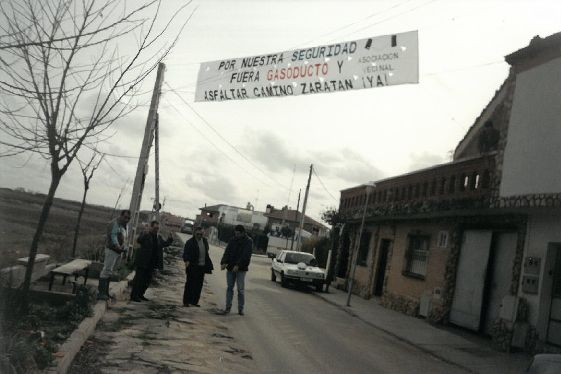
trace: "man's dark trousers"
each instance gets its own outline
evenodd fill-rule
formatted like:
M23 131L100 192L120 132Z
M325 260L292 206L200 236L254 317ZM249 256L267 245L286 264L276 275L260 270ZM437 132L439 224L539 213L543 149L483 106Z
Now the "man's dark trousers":
M190 264L186 270L186 281L183 298L183 303L184 305L188 304L193 305L198 304L200 297L203 285L205 272L205 266L194 265Z
M131 298L137 299L143 296L150 283L152 276L153 268L145 268L136 268L135 276L133 282L133 288L131 294Z

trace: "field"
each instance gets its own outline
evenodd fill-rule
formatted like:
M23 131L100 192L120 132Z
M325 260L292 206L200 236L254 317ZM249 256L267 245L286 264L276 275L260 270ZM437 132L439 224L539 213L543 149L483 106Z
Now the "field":
M15 264L16 259L20 257L27 257L45 196L44 194L37 194L4 188L0 188L0 233L2 240L0 246L0 268ZM81 202L61 199L55 199L37 252L51 255L51 262L65 260L71 257L72 245L76 223ZM104 235L107 223L119 213L114 212L112 208L95 205L86 205L81 224L76 253L76 257L92 259L98 259L104 245ZM184 219L167 213L162 213L162 221L172 230L178 230ZM140 221L148 221L148 212L141 212ZM162 234L167 235L166 228L162 225Z
M45 195L0 188L0 229L2 240L0 262L0 268L13 264L17 258L27 256L38 220ZM64 260L71 256L72 243L80 202L59 199L55 199L47 224L40 243L38 253L49 254L53 260ZM77 248L77 257L90 258L95 255L96 251L103 247L104 234L107 223L113 216L113 209L101 206L87 205L82 218L81 228Z

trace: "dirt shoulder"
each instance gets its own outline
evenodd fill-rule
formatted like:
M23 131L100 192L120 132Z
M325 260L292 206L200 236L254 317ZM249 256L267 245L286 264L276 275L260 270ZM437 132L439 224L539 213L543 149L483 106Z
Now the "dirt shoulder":
M251 355L230 334L223 316L217 315L216 305L211 301L210 290L205 286L201 308L183 308L182 297L184 283L183 262L177 258L168 265L166 275L157 279L158 284L151 287L145 295L152 301L140 303L121 302L111 305L92 337L88 340L74 361L69 373L81 374L108 373L251 373L256 372Z

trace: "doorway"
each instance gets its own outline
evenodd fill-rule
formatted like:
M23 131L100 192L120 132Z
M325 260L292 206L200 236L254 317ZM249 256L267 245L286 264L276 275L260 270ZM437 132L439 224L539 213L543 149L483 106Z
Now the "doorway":
M341 247L340 252L338 258L337 272L336 276L340 278L346 278L348 267L349 262L350 246L350 238L348 230L343 230Z
M385 274L388 257L388 253L391 245L391 240L387 239L382 239L380 245L380 249L378 261L375 275L374 296L382 296L383 292L383 288L385 279Z
M552 295L549 314L550 314L547 332L547 342L556 345L561 346L561 249L557 248L555 256L554 265L552 272L553 279L552 290Z
M491 335L493 324L499 317L502 303L505 296L510 294L512 279L513 265L516 252L518 235L514 232L502 232L498 233L494 233L492 243L488 269L484 300L483 323L483 329L485 333Z

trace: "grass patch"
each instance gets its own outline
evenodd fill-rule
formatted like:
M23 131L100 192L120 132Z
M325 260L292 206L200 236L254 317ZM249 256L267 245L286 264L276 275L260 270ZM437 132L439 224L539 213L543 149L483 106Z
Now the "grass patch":
M43 370L53 362L53 355L84 318L92 315L92 305L95 299L94 293L82 285L77 291L76 297L62 306L56 307L45 304L30 304L27 314L23 315L19 313L17 305L13 298L4 301L4 306L0 321L0 373L27 373L36 370Z

